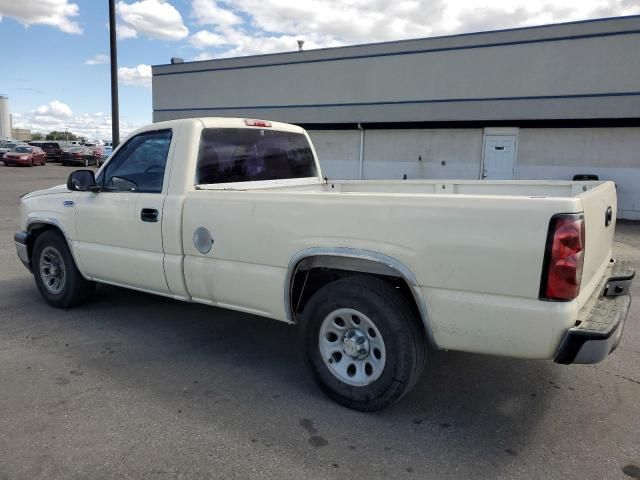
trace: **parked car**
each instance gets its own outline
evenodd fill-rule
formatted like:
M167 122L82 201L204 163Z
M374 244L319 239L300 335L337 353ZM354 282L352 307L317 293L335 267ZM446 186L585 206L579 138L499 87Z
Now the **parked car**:
M98 143L91 142L87 142L83 145L91 151L96 160L101 158L103 154L103 148L102 144Z
M110 156L111 156L113 149L112 145L109 143L104 146L103 153L102 157L98 159L97 164L99 166L100 166L107 161Z
M39 147L27 145L19 145L3 155L3 160L6 165L24 165L28 166L41 165L46 165L46 153L41 149Z
M182 300L238 310L299 326L299 346L317 384L334 400L355 410L374 411L396 402L415 385L428 358L428 347L532 359L552 359L559 364L596 363L607 357L618 345L629 308L633 266L611 257L617 209L616 191L613 182L441 180L391 181L377 180L325 181L310 138L302 128L284 123L226 118L168 120L136 130L117 150L96 178L93 170L78 170L70 174L67 184L28 194L21 199L21 230L14 236L18 257L34 274L36 286L47 302L60 309L87 301L98 281Z
M18 142L8 142L1 146L0 147L0 155L2 155L14 149L16 146L21 145L25 145L24 143Z
M47 159L51 161L61 161L64 143L57 141L46 141L40 143L39 147L43 149L47 155Z
M80 165L88 166L97 164L97 160L92 151L84 146L73 146L68 148L64 148L61 162L63 166Z

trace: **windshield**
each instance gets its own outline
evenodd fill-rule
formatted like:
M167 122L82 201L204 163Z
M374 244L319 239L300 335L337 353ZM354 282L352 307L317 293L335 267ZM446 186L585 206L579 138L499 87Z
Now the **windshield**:
M29 147L19 146L14 149L15 152L20 153L31 153L31 147Z
M208 184L313 177L318 175L312 151L305 134L265 129L239 129L231 128L221 129L209 128L202 131L198 160L196 180L196 184Z

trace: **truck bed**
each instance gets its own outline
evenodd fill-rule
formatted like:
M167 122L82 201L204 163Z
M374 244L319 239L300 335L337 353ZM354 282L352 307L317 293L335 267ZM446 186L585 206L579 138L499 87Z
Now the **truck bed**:
M260 190L264 189L281 191L304 192L362 193L371 194L429 194L490 195L529 197L552 197L559 198L575 197L606 183L602 181L583 181L579 182L569 181L535 180L498 180L494 181L478 180L449 180L445 179L433 180L329 180L325 183L318 184L317 179L307 182L297 179L295 181L269 182L253 182L249 185L245 183L239 184L209 185L197 186L201 190Z

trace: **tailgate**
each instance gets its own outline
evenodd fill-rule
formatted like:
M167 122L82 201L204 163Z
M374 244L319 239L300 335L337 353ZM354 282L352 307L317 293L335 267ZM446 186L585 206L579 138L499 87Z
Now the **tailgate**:
M612 256L612 246L616 221L617 203L616 189L614 182L604 182L580 195L585 218L585 252L581 288L579 299L581 305L589 298L598 284Z

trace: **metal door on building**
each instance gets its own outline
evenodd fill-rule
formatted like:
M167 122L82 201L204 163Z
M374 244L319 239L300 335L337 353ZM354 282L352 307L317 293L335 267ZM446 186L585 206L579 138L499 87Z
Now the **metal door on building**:
M485 135L483 162L482 178L490 180L513 179L515 167L516 149L516 135Z

